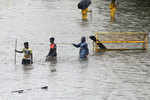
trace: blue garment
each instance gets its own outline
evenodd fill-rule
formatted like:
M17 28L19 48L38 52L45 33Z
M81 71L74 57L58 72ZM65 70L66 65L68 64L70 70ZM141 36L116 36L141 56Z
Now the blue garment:
M72 44L76 47L79 48L80 46L80 53L79 51L80 58L86 58L89 53L88 44L85 42L81 43L83 42L80 43L76 45L77 44Z

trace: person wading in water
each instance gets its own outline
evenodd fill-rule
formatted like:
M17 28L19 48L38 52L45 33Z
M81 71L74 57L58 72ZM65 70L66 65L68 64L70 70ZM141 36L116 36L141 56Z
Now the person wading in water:
M29 43L28 42L24 42L24 47L22 51L15 50L15 52L20 53L24 53L24 56L22 60L22 64L26 65L27 64L33 64L33 58L32 49L29 48Z
M46 61L48 61L56 59L57 55L57 47L55 43L54 42L55 38L53 37L51 37L50 40L50 49L48 55L46 57Z
M91 1L92 0L81 0L78 4L78 9L81 9L82 14L82 18L83 20L87 20L88 15L87 14L88 12L92 12L88 10L89 5L90 7Z
M115 2L116 2L116 0L112 0L109 6L110 10L111 23L112 22L116 21L115 20L115 15L117 6Z
M87 58L87 57L89 53L88 44L86 42L86 38L85 37L81 37L81 42L79 44L75 44L73 43L72 45L78 48L80 47L80 53L79 51L80 58Z

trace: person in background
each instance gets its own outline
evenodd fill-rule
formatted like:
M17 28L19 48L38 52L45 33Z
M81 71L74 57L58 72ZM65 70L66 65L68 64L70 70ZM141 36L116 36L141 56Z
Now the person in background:
M57 55L57 47L55 43L54 44L55 39L56 38L52 37L48 40L50 40L50 49L48 55L46 57L46 61L49 61L53 59L56 59Z
M22 51L15 50L15 52L20 53L24 53L24 56L22 60L22 64L26 65L27 64L33 64L33 58L32 49L29 48L29 43L28 42L24 42L24 47Z
M115 19L115 15L117 6L115 2L116 2L116 0L112 0L109 6L110 10L111 23L112 21L113 23Z
M96 37L92 35L88 37L92 40L94 41L92 42L95 42L98 46L100 49L107 49L105 45L101 43L100 42L97 38L96 40ZM97 44L97 42L98 42L98 43Z
M91 4L91 0L81 0L78 4L78 9L81 9L82 14L82 18L83 20L87 20L87 13L90 12L92 12L88 10L89 5Z
M87 58L87 57L89 53L88 44L86 42L86 38L85 37L81 37L81 42L78 44L76 44L72 43L72 45L78 48L80 47L80 51L79 52L80 58Z

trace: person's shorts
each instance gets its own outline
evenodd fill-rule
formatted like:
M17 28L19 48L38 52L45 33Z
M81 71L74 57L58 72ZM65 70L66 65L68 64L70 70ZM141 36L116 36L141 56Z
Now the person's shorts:
M31 60L29 59L22 59L22 64L27 65L28 64L32 64Z

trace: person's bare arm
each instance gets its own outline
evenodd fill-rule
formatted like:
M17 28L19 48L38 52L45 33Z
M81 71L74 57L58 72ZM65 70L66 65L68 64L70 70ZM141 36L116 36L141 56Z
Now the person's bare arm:
M23 53L23 51L20 51L15 49L15 52L19 53Z

